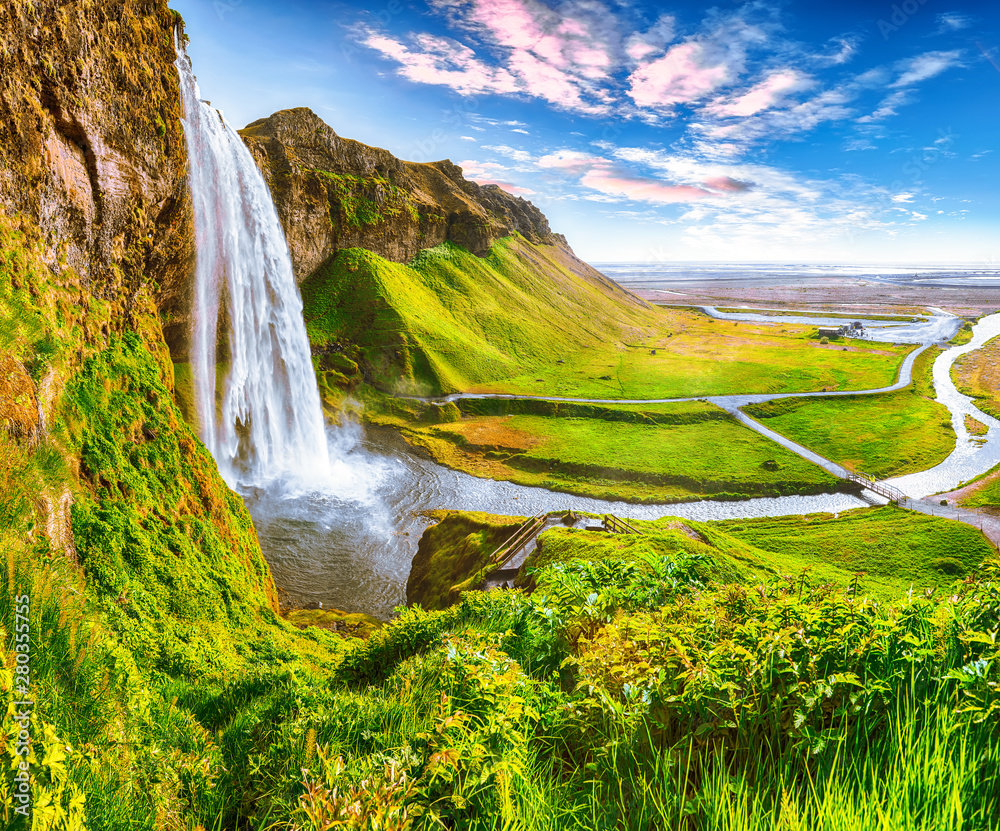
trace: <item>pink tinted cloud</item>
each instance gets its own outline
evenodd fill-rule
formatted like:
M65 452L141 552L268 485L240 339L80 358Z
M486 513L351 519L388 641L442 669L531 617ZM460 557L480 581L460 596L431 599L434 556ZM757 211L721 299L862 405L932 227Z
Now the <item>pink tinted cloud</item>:
M751 183L739 180L726 176L707 178L704 183L705 186L714 190L730 193L741 193L750 190L753 186Z
M498 171L508 169L503 165L492 162L479 162L471 160L458 162L458 166L462 169L464 175L469 178L486 175L491 171Z
M451 11L459 25L509 51L503 58L504 66L518 81L525 92L566 109L601 115L609 111L597 83L607 79L614 66L613 51L607 40L609 27L603 19L610 14L604 7L596 4L584 4L573 15L549 8L536 0L435 0L434 5Z
M542 38L543 33L540 22L553 14L547 9L530 4L535 7L529 10L529 4L516 0L473 0L469 19L488 30L499 44L515 49L529 49L535 46Z
M542 157L537 162L537 166L542 169L564 171L571 175L580 177L580 184L606 195L621 196L634 200L661 204L696 201L705 197L721 195L696 186L669 183L657 178L633 175L608 159L570 150L562 150Z
M676 185L668 184L656 179L634 176L618 170L609 165L592 168L581 179L581 184L603 193L611 195L621 195L633 200L660 204L693 202L715 194L703 189L688 185Z
M508 193L514 195L531 195L537 193L533 190L518 186L508 182L489 179L479 179L473 178L469 180L481 185L494 185Z
M414 51L399 41L382 35L370 34L363 42L368 46L401 63L398 74L412 81L429 84L447 86L462 94L497 93L512 93L519 90L521 84L503 67L492 67L477 58L472 50L455 40L427 35L419 35L416 40L421 51Z
M771 108L782 102L791 93L806 89L813 84L812 80L803 74L793 69L787 69L775 73L740 96L727 102L714 104L707 109L715 115L726 116L747 117Z
M511 56L509 62L510 71L520 79L525 89L531 94L546 101L572 109L586 111L595 109L582 100L580 89L571 76L551 64L540 59L529 51L517 50Z
M639 107L670 108L679 103L689 103L700 99L731 80L732 72L727 62L710 58L704 46L695 42L687 42L674 47L666 55L636 69L630 77L630 96Z

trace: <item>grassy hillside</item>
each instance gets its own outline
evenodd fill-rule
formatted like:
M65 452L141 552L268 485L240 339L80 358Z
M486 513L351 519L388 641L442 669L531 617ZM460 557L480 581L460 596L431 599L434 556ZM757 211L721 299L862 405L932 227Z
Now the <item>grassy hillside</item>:
M981 564L995 557L995 549L977 528L956 522L888 506L847 512L835 517L820 515L725 521L717 524L725 533L763 552L762 558L782 574L799 574L808 569L811 579L831 582L842 587L857 583L860 591L873 593L885 599L901 596L910 591L939 590L958 578L976 572Z
M660 398L742 393L878 387L892 383L907 349L888 345L833 347L815 341L812 327L732 326L692 311L651 309L597 276L559 246L534 245L516 236L497 241L486 258L476 257L458 246L447 244L426 250L408 265L393 263L361 249L343 250L302 286L306 323L321 371L331 372L334 384L362 379L387 392L429 395L455 391L500 392L607 398Z
M552 363L579 350L581 344L640 339L653 332L658 321L657 312L609 283L577 275L572 269L579 265L561 247L535 246L514 236L497 243L488 257L481 259L450 243L423 252L409 265L394 264L362 249L346 249L301 286L307 326L313 346L335 342L356 346L368 381L393 392L431 394L465 389L485 381L520 374L527 367Z

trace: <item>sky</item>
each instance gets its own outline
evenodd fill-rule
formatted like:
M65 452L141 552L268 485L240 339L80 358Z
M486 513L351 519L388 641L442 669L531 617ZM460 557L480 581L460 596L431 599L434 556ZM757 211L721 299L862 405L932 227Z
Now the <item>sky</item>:
M582 258L595 262L961 263L1000 268L1000 4L992 0L812 0L641 3L630 0L380 0L367 4L309 0L171 0L186 22L190 53L202 92L237 127L285 108L308 106L338 133L419 162L450 158L475 182L493 183L536 204Z

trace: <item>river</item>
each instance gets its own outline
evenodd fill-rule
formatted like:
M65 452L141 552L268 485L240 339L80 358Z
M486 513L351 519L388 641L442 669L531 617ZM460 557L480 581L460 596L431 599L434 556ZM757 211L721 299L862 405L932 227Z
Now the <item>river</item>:
M596 513L613 513L624 518L653 519L666 515L703 520L843 511L881 502L876 498L870 502L845 494L750 499L738 502L703 501L668 505L641 505L592 499L475 477L443 467L413 454L402 440L388 430L367 430L355 424L330 430L329 439L335 472L334 484L315 491L274 487L243 492L284 603L299 605L314 602L346 611L363 611L385 620L405 599L405 585L419 539L430 521L418 512L436 509L459 509L525 517L543 510L571 509Z
M288 485L243 491L284 603L295 605L321 601L324 607L366 612L387 620L396 606L405 603L405 585L420 536L431 521L420 513L437 509L457 509L520 516L561 509L614 514L625 518L652 519L667 516L706 520L843 511L885 501L868 493L870 502L845 494L752 499L738 502L703 501L663 505L642 505L593 499L474 477L442 466L414 454L400 437L388 430L365 430L356 423L328 430L333 475L317 490ZM937 398L949 408L958 439L954 452L936 468L890 481L909 496L920 497L948 490L1000 463L1000 423L979 411L971 400L956 391L949 375L955 359L1000 335L1000 313L979 321L970 344L949 349L936 359L933 374ZM985 442L970 438L963 423L967 413L990 427ZM726 396L715 401L730 410L756 400L782 396ZM914 354L904 364L898 382L882 392L907 384Z

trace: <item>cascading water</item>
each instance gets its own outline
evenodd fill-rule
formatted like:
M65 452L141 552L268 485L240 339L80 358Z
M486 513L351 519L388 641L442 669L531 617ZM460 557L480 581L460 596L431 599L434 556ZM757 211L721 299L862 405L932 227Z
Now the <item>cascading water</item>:
M330 465L322 411L289 250L267 185L240 136L226 122L221 113L202 100L187 52L178 42L176 66L180 77L197 247L195 327L191 356L198 412L204 440L229 484L252 483L284 478L314 481L329 477ZM224 299L229 326L220 339L219 312ZM219 342L224 344L223 355L216 355Z

